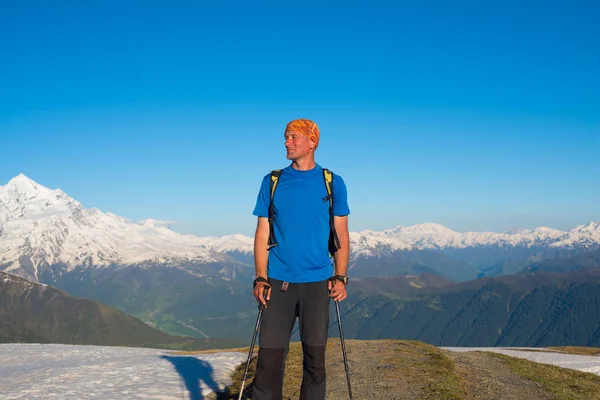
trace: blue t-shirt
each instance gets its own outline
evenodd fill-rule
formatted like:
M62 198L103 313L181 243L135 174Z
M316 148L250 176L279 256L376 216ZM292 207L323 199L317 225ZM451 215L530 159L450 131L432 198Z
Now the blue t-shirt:
M267 272L269 277L293 283L317 282L328 279L332 274L332 265L328 250L329 228L329 203L322 168L317 164L315 168L305 171L296 170L289 166L282 170L273 200L274 210L274 234L278 244L269 250ZM333 191L334 197L333 210L335 216L345 216L350 213L347 200L347 191L344 181L340 176L333 174ZM253 215L268 218L270 198L270 173L264 176Z

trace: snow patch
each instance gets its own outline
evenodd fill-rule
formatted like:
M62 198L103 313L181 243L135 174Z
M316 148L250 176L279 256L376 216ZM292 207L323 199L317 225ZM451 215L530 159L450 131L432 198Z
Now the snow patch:
M68 399L80 398L93 399L140 399L144 398L163 399L205 398L209 393L222 390L231 383L231 375L236 366L244 362L247 355L236 352L223 352L211 354L185 355L177 355L165 350L95 346L80 346L49 344L0 344L0 385L3 399L10 400L39 398Z
M539 348L512 348L490 347L440 347L443 349L456 352L465 352L472 351L493 352L503 354L508 356L526 359L534 362L555 365L561 367L592 373L600 375L600 357L596 356L576 355L556 352L549 349ZM541 350L549 350L547 351L539 351Z

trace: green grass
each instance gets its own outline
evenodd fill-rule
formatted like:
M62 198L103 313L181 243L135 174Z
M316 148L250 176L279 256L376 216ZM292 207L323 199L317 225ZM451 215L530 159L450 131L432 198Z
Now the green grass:
M501 360L504 363L515 373L530 380L541 384L545 390L554 394L558 400L600 400L600 376L589 373L568 369L562 368L556 366L536 363L528 360L506 356L501 354L493 353L486 353Z
M302 350L301 343L297 342L292 342L290 346L289 352L286 360L286 364L283 387L283 399L287 400L298 399L300 395L300 389L302 377ZM239 390L241 387L246 361L236 368L232 376L233 383L228 389L227 393L219 397L219 399L237 399L239 395ZM256 369L256 358L258 347L255 347L253 354L254 356L251 362L244 390L244 398L251 398L252 387ZM246 348L241 350L249 351L249 348Z
M388 342L385 355L380 361L382 365L388 365L392 367L384 370L380 373L388 374L393 378L400 376L408 380L411 385L422 387L425 397L418 397L423 400L445 399L450 400L464 399L466 395L464 387L465 383L455 373L454 363L437 347L416 341L383 340L378 342ZM290 343L290 349L286 363L286 369L283 387L283 400L299 399L302 376L302 351L300 342ZM245 367L245 363L236 368L232 376L233 384L228 388L229 392L218 399L237 399ZM244 392L244 396L251 399L251 389L254 377L256 365L256 356L250 366ZM327 359L332 360L339 358L339 348L335 345L336 339L331 339L327 349Z
M465 382L456 374L454 362L437 347L418 341L394 341L394 351L381 363L391 363L395 368L387 373L401 374L409 383L421 387L424 392L420 398L425 399L462 399L466 398Z
M433 400L440 399L457 400L474 398L470 390L470 376L463 376L457 372L454 361L445 352L434 346L416 341L392 340L376 340L370 349L376 357L378 365L385 366L377 371L378 376L373 376L372 380L394 381L412 390L420 400ZM494 357L504 363L514 374L539 384L543 390L558 400L600 400L600 376L546 364L542 364L494 353L484 353L489 357ZM298 399L302 376L302 353L300 343L295 342L290 344L290 350L286 364L286 373L284 378L283 399ZM229 392L218 399L237 399L245 367L245 363L237 367L233 375L233 384L228 388ZM253 358L249 371L244 398L251 398L251 391L257 359ZM339 348L335 339L328 344L327 359L339 361ZM362 389L353 384L354 397ZM567 349L575 354L583 350L578 348ZM236 350L247 353L248 348L241 348ZM328 369L332 366L328 363Z

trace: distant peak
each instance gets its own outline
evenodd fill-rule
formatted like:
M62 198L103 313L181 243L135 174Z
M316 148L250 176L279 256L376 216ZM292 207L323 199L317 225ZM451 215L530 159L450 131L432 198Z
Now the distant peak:
M541 232L548 233L557 232L561 232L562 234L562 231L553 228L542 226L535 228L534 232Z
M449 228L440 224L431 222L424 222L426 223L417 224L410 227L411 228L416 230L431 231L435 231L439 232L441 231L454 232Z
M56 202L67 202L75 205L78 204L61 190L60 189L52 190L44 186L39 184L22 173L13 178L4 186L0 187L2 196L14 199L19 199L18 202L29 201L35 201L39 200L48 203L45 205L53 204Z
M580 225L572 229L571 231L579 232L584 231L595 231L600 230L600 221L595 221L582 225Z
M433 227L437 228L450 229L446 227L445 226L438 223L432 222L425 222L423 223L414 225L414 226Z
M21 173L16 176L12 178L9 182L26 182L36 184L34 181L22 173Z
M530 230L524 228L518 227L507 228L503 233L505 234L512 235L522 234L530 232Z
M38 191L40 187L36 182L21 173L10 180L4 188L8 189L12 189L19 192L24 192L29 193Z
M150 218L138 221L138 224L149 228L156 228L161 227L170 228L170 226L176 223L176 221L168 220L158 220Z
M403 226L401 225L391 229L383 231L386 235L398 236L407 234L410 235L424 235L422 234L431 235L453 235L457 233L451 229L443 225L431 222L426 222L424 223L416 224L408 226ZM368 234L369 231L365 231L361 233Z
M153 218L149 218L147 219L146 219L138 221L139 224L146 227L152 227L152 228L156 226L156 220L152 219Z

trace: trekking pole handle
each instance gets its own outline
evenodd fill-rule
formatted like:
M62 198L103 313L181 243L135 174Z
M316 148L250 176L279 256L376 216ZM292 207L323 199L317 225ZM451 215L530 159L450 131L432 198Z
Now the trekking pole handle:
M265 285L263 288L263 296L265 299L266 302L266 297L268 293L268 290L272 287L269 285ZM259 309L261 310L267 307L262 303L259 303Z

